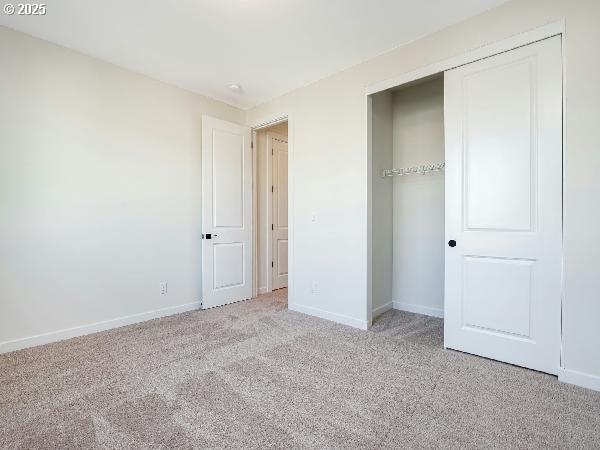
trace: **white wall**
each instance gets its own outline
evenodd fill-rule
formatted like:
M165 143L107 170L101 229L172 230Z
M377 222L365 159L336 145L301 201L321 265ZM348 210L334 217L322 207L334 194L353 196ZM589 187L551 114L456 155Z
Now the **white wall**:
M392 244L393 232L393 181L389 178L381 178L381 169L393 168L393 105L391 92L382 92L372 96L372 229L372 305L374 317L392 308L392 286L393 248Z
M565 238L566 282L563 322L564 353L563 362L569 375L600 388L600 326L600 277L597 270L600 257L600 212L590 204L590 199L600 197L600 152L597 147L600 140L600 83L598 77L600 70L597 45L600 40L600 2L592 0L515 0L483 14L393 50L354 67L292 92L251 110L248 117L249 123L283 112L293 114L290 123L292 146L290 177L293 188L289 202L293 205L292 294L290 304L298 309L355 325L365 325L368 319L368 275L367 165L366 141L367 137L365 87L373 84L564 18L566 25L566 98ZM318 293L311 293L311 284L318 280Z
M443 313L444 283L444 226L444 172L433 172L425 175L413 175L393 178L393 300L395 308L441 317ZM396 91L393 95L393 167L407 167L444 161L444 87L443 76L427 82Z
M49 337L9 344L15 340L164 308L170 308L201 301L201 115L205 113L242 124L246 113L221 103L178 89L0 26L0 351L53 339ZM159 281L168 281L168 295L160 296Z
M268 167L268 159L272 157L268 148L267 133L272 132L287 137L288 135L288 126L287 122L282 122L269 127L258 130L256 134L257 138L256 146L257 150L257 215L258 237L257 252L258 250L258 287L259 293L263 293L267 291L267 279L271 271L271 261L268 257L267 251L269 243L268 237L271 224L268 218L268 204L271 194L267 171Z

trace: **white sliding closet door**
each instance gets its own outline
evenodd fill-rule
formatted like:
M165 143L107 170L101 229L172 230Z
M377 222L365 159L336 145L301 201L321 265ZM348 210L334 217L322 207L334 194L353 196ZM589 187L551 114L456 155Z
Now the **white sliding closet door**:
M252 174L251 129L247 127L209 117L203 115L202 122L202 224L203 242L202 255L203 309L252 298Z
M448 71L445 75L446 194L446 238L448 242L445 259L445 347L451 348L553 374L558 372L560 361L561 278L562 266L562 91L561 38L554 37Z

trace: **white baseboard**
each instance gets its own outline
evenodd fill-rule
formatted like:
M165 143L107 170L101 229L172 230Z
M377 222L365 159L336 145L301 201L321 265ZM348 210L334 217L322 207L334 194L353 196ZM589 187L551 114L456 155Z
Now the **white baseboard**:
M559 368L558 377L559 381L598 391L600 391L600 376L588 374L573 370L563 368Z
M264 294L268 292L268 288L266 287L260 287L259 286L258 291L259 296L260 294Z
M389 301L391 302L388 302L383 305L373 308L372 313L372 317L374 318L392 309L393 309L393 302Z
M46 344L76 337L120 327L146 321L153 319L172 315L201 308L201 302L193 302L191 303L140 313L108 320L80 326L55 331L9 341L0 342L0 354Z
M440 318L444 318L444 311L440 308L436 308L414 304L406 303L397 301L393 301L393 308L399 310Z
M368 330L368 325L366 321L347 316L331 312L308 306L295 303L288 303L288 309L324 319L363 330Z

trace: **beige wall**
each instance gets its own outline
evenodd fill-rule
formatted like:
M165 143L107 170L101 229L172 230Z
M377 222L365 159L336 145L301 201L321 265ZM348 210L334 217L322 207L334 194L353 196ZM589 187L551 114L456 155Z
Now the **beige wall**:
M301 309L349 323L367 321L367 189L366 116L365 86L393 77L560 19L566 20L566 116L565 221L566 289L563 321L564 351L563 365L573 374L582 373L586 380L600 384L600 362L600 278L598 269L600 257L600 214L591 201L600 196L600 152L597 147L600 140L600 84L599 80L600 2L596 0L516 0L488 12L396 49L357 66L280 97L249 112L249 124L271 115L287 112L293 116L290 124L293 152L290 156L293 212L292 262L293 304L302 305ZM314 295L309 287L316 279L321 291ZM311 222L311 215L317 215L317 222Z
M195 302L201 301L201 115L205 113L242 124L246 113L222 103L158 82L64 48L0 27L0 352L14 347L9 341ZM168 281L168 294L160 296L160 281Z

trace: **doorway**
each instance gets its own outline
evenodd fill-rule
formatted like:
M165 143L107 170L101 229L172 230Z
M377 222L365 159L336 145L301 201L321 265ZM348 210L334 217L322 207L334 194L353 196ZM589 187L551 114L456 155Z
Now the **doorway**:
M287 194L291 186L289 155L292 147L288 142L288 115L261 122L253 127L241 125L206 116L202 120L202 269L202 308L207 309L245 300L270 292L277 291L277 298L288 300L289 277L292 249L290 245L291 226L287 217L291 215L291 204Z
M256 294L264 294L288 287L288 257L289 253L288 206L288 120L284 120L254 129L255 181L254 185L255 199L255 278Z

